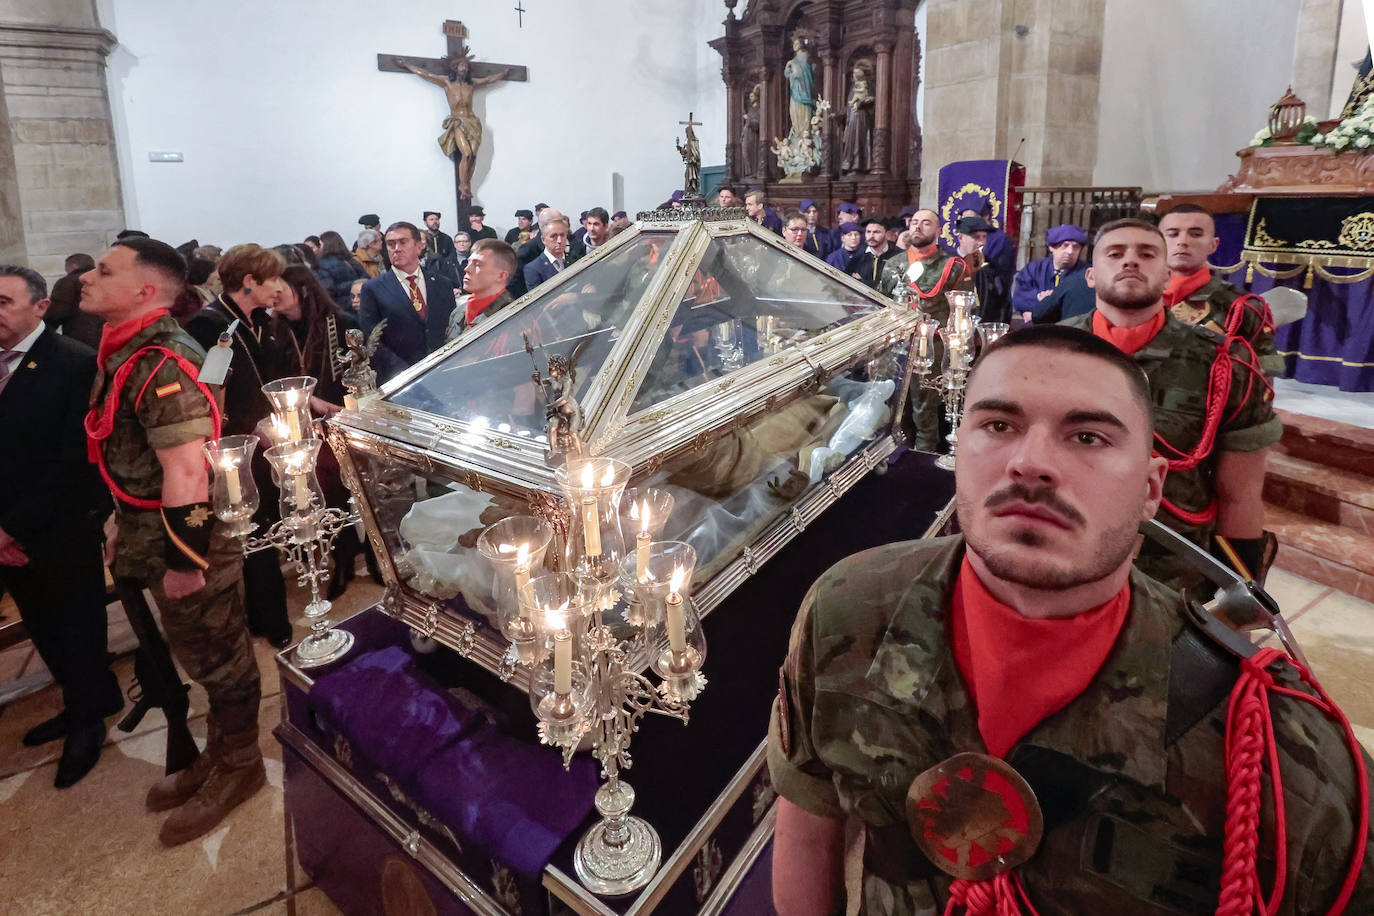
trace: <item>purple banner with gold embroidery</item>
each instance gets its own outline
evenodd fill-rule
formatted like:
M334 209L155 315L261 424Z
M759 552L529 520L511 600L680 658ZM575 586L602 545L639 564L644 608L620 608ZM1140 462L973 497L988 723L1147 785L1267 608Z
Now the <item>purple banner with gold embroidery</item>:
M938 179L939 214L941 225L941 241L950 248L955 247L954 227L963 211L973 210L1006 233L1014 244L1019 228L1020 189L1024 184L1025 168L1020 164L1009 160L989 159L985 160L968 160L949 163L940 169Z

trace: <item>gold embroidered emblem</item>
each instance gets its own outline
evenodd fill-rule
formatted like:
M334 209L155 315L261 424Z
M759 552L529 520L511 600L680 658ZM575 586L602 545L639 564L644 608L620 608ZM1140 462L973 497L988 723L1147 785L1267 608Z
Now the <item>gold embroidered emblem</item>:
M1341 228L1338 239L1341 244L1353 249L1362 250L1374 249L1374 212L1365 211L1351 216L1342 221Z
M1190 301L1185 299L1172 306L1171 311L1174 317L1184 323L1191 325L1197 325L1202 318L1209 312L1209 307L1205 299L1200 305L1193 305Z
M31 369L36 369L38 365L35 361L31 361L26 364L26 368Z
M198 506L190 511L186 518L186 526L193 528L198 528L203 526L210 519L211 514L205 506Z

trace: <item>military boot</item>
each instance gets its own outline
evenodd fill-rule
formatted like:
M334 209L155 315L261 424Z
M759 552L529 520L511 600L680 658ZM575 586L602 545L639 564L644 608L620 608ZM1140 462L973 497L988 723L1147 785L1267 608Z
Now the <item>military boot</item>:
M193 797L209 777L213 764L213 759L210 751L207 747L190 766L170 775L165 776L150 787L145 799L145 805L148 811L159 812L178 807Z
M255 731L239 735L224 735L223 751L214 755L210 772L195 794L169 816L160 830L159 839L164 846L173 847L202 836L216 827L233 809L256 793L266 782L265 768Z

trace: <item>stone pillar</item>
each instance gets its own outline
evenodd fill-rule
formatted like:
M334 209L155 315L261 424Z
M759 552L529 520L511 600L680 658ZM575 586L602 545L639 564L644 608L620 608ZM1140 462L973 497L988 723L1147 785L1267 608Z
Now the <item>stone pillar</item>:
M0 133L0 175L4 172L3 162L12 156L19 214L28 264L51 280L61 276L63 262L71 253L84 252L98 256L125 222L103 60L116 45L113 35L96 24L93 4L64 0L19 0L6 5L6 21L0 21L0 75L3 85L6 130ZM6 190L6 201L16 199Z
M5 97L5 90L2 67L0 69L0 263L27 265L28 261L11 131Z
M891 56L894 45L891 41L876 42L876 76L877 92L875 102L875 116L872 143L872 165L871 174L881 177L890 173L889 165L891 142Z
M1295 93L1306 102L1308 112L1322 120L1326 115L1332 102L1333 90L1340 93L1343 99L1349 88L1349 83L1338 87L1333 85L1343 0L1302 0L1298 20L1294 55L1292 87ZM1343 70L1349 79L1351 71Z

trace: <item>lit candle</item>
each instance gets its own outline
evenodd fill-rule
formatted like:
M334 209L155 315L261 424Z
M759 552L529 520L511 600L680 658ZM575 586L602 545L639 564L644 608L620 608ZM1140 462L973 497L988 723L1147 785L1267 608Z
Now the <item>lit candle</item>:
M305 468L308 452L302 451L291 456L288 462L288 473L291 478L293 489L293 498L298 512L309 512L313 501L313 494L309 484L309 475Z
M227 496L230 506L235 506L242 501L242 490L236 471L238 464L230 455L224 455L220 463L227 490Z
M584 531L584 552L588 558L594 558L602 555L597 500L593 494L586 494L582 500L582 508ZM592 466L589 462L583 465L582 480L582 488L589 491L594 487Z
M637 548L636 552L637 566L637 577L640 582L646 582L648 574L648 566L650 558L650 511L647 496L643 504L641 515L641 529L636 538Z
M680 591L684 574L684 569L680 566L675 568L670 581L669 592L666 602L666 625L670 649L675 656L685 653L686 645L684 604Z
M291 441L299 441L303 439L299 413L296 409L299 393L296 389L287 390L285 400L287 407L285 414L286 421L291 437Z
M274 413L271 416L271 436L276 444L281 444L291 441L291 434L290 429L282 420L280 415Z
M553 636L554 650L554 694L566 696L572 692L572 638L566 624L566 614L560 612L546 609L546 616L550 627L555 631Z
M529 554L529 548L527 544L521 544L517 549L517 556L516 565L514 570L515 586L520 617L528 618L528 611L525 605L519 601L519 595L524 586L530 581Z
M924 359L927 358L929 349L929 340L928 325L923 323L919 326L918 341L918 358Z

